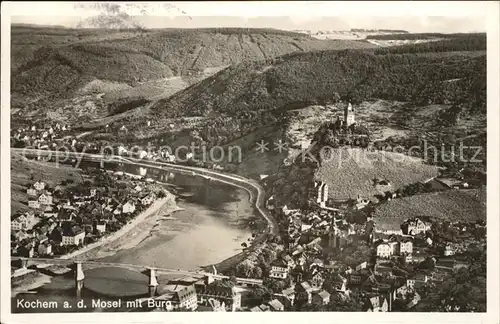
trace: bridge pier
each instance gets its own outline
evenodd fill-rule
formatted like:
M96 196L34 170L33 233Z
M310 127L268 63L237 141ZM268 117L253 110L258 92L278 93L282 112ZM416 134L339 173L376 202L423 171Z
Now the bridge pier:
M28 267L28 263L30 261L26 258L21 258L21 264L22 268L26 269Z
M74 263L76 267L75 272L75 282L76 292L76 296L79 300L81 297L81 295L82 289L84 285L84 278L85 278L82 266L82 262L78 261Z
M158 283L156 277L154 268L149 268L149 281L148 285L149 291L149 295L150 297L154 297L156 295Z

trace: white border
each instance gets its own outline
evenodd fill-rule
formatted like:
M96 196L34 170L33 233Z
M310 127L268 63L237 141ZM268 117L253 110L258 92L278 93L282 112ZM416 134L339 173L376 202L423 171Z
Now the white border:
M499 287L498 275L499 263L498 253L499 171L499 83L499 13L500 7L498 2L437 1L433 2L387 2L226 2L222 3L212 2L207 3L179 2L173 4L192 16L293 16L297 17L332 16L378 16L392 17L411 16L444 16L451 17L480 16L484 17L488 35L487 85L488 97L488 210L487 226L488 230L488 288L487 313L481 314L461 313L457 314L445 313L370 313L369 320L373 323L400 323L404 322L427 323L498 323ZM244 320L238 313L147 313L119 313L31 314L10 314L10 280L9 261L10 169L10 112L10 95L2 95L1 102L1 205L1 264L7 265L1 267L1 323L57 323L100 322L107 323L117 321L125 323L180 322L192 323L196 322L205 323L210 320L232 323ZM267 313L244 313L248 321L299 322L333 321L346 322L366 322L368 318L366 313ZM2 65L1 94L10 94L10 16L21 9L42 4L3 2L1 19L2 33L1 63ZM47 2L42 5L51 7L50 14L56 15L53 9L55 2Z

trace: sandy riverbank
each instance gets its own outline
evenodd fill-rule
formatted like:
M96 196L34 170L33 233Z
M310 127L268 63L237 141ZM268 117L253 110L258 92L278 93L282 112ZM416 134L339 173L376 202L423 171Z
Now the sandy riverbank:
M181 210L176 204L174 195L168 192L167 196L154 202L154 203L118 231L96 242L74 252L60 257L62 259L70 259L78 257L78 259L94 259L112 255L120 250L131 248L138 244L148 236L152 227L161 218L170 215L173 211ZM52 277L36 271L27 270L26 273L20 276L13 282L13 296L21 292L35 289L50 282Z
M111 235L96 243L100 243L99 245L86 248L74 252L76 253L64 259L70 259L78 256L78 259L94 259L101 258L112 255L121 250L133 248L148 236L152 228L159 218L169 215L175 211L180 210L175 201L175 196L169 193L166 197L156 201L147 209L118 231Z

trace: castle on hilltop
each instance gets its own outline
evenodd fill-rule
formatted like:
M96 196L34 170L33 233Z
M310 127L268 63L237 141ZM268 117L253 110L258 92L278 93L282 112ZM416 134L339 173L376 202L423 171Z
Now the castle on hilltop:
M351 103L349 102L347 106L344 109L344 125L347 127L355 123L355 112L353 108Z
M343 119L341 116L337 116L337 122L338 126L344 126L348 129L351 125L355 124L355 111L350 102L348 102L348 104L344 106L343 113Z

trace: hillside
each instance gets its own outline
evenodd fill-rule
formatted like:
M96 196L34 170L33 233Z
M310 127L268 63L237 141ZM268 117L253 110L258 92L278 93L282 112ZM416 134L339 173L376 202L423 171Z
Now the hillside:
M394 47L395 54L384 48L385 52L365 50L317 51L290 54L271 59L241 63L230 67L168 98L161 99L148 105L149 114L143 118L156 120L158 127L151 135L160 130L164 119L181 117L206 116L221 114L234 117L264 111L279 111L302 108L314 104L320 104L332 100L336 94L350 98L354 103L371 98L394 100L423 104L463 103L472 112L485 113L486 91L486 56L481 42L470 43L466 38L465 43L444 41L408 46ZM144 120L134 118L125 121L134 125L144 125ZM444 45L447 52L438 52ZM474 45L477 50L471 51Z
M315 178L326 183L329 187L329 197L336 199L348 199L355 198L359 195L370 198L376 195L384 195L386 190L397 190L409 184L427 180L438 175L438 170L436 167L424 164L423 161L401 154L390 152L381 151L369 152L360 148L343 149L339 148L332 151L330 155L322 161L315 173ZM372 183L375 178L390 181L391 186L388 188L379 188Z
M448 190L441 192L416 195L393 200L379 206L375 211L374 218L377 223L384 224L395 222L401 223L402 220L421 216L427 216L453 222L462 221L466 222L468 221L485 220L486 216L486 186L480 189L458 190Z
M13 106L29 110L42 106L51 107L57 99L72 98L76 91L91 82L113 82L136 87L145 82L180 76L193 76L204 72L208 69L247 61L265 59L289 53L323 49L370 48L371 44L354 41L323 41L301 34L269 29L173 29L136 31L138 30L105 30L95 29L87 30L56 28L35 28L27 26L12 26L12 86Z
M11 160L11 204L12 214L18 211L28 210L28 197L26 191L35 181L41 180L47 183L49 187L54 187L63 181L67 181L71 185L82 183L83 179L81 174L81 170L67 166L61 165L57 166L53 163L32 160L28 160L18 154L12 153Z

